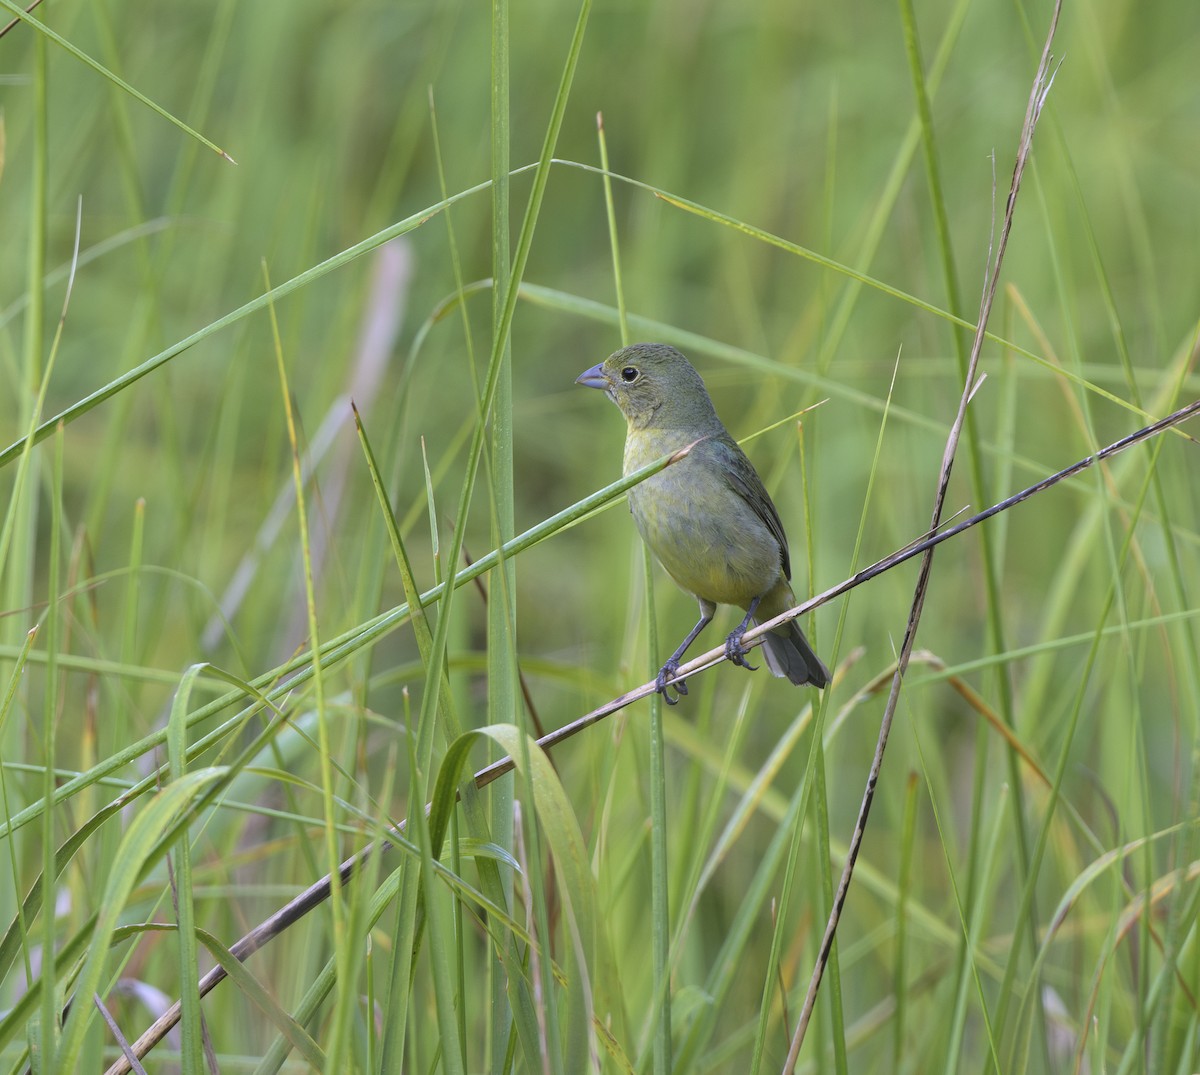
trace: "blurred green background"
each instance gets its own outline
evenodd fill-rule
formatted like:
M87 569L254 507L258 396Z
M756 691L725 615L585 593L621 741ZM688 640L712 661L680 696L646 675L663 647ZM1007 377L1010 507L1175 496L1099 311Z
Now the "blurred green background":
M943 315L973 319L1050 10L1047 4L596 2L591 10L511 329L511 378L465 519L455 518L493 334L491 288L494 230L488 189L294 291L275 306L302 450L315 453L306 493L320 637L353 631L406 600L348 407L361 410L422 589L461 566L444 562L459 522L472 559L495 546L494 505L511 503L517 533L619 478L623 427L616 410L572 381L622 342L595 117L603 114L631 336L678 344L702 371L728 428L747 443L790 532L797 593L821 591L924 533L970 335ZM826 982L802 1060L818 1071L1103 1070L1195 1071L1197 1060L1197 608L1200 501L1195 444L1170 433L999 518L940 548L911 670L840 940L840 973ZM477 3L65 1L36 10L54 31L226 151L234 166L25 24L0 37L0 449L24 436L45 375L45 420L263 292L352 246L437 203L491 177L493 11ZM33 812L7 835L0 898L5 928L42 865L45 832L58 844L115 795L96 767L164 724L184 668L205 660L249 681L310 646L285 415L269 315L259 311L203 339L65 427L58 496L53 438L0 469L0 682L4 690L5 817ZM867 774L882 701L864 689L889 669L906 623L916 569L909 564L817 612L810 637L829 664L848 662L820 716L825 746L813 754L808 692L719 666L666 718L668 921L651 916L650 766L645 702L565 745L555 760L586 844L613 959L591 986L622 998L620 1049L597 1051L604 1069L663 1067L651 1044L664 1021L647 954L656 922L672 936L672 1031L677 1071L779 1069ZM977 511L1200 395L1195 369L1200 218L1200 6L1102 0L1066 6L1053 53L1061 58L1025 183L947 512ZM400 740L419 712L425 681L412 628L404 623L330 672L324 703L304 688L286 699L292 727L193 824L198 923L227 944L326 869L317 833L337 821L347 854L404 809L411 776ZM511 628L497 637L475 587L459 590L448 631L449 684L463 725L528 721L527 706L498 713L493 677L516 657L542 725L554 728L649 677L641 547L621 505L514 558ZM537 161L579 12L574 4L513 4L508 39L512 167ZM318 913L249 964L289 1012L328 953L356 947ZM127 819L115 816L63 872L55 936L83 938ZM467 1070L491 1070L505 1023L489 1010L485 943L467 927L460 1007ZM275 1035L225 982L204 1004L224 1070L251 1070ZM180 993L179 957L154 937L115 949L105 975ZM410 1071L433 1070L450 1047L419 961L405 1048ZM807 820L783 910L747 901L753 877L776 899L786 882L769 849L798 794ZM364 1000L328 1070L372 1070L383 1035ZM694 603L657 575L657 645L665 654L694 620ZM16 1005L39 961L27 921L1 969L0 1008ZM312 712L329 705L337 817L324 810ZM130 899L129 921L172 917L160 861ZM81 793L43 812L48 723L61 776L83 772ZM114 994L109 1002L130 1037L154 1014ZM165 759L149 750L104 776L132 783ZM513 243L532 187L528 170L511 179ZM20 1063L26 1015L0 1033L6 1064ZM913 63L922 69L933 124L921 135ZM79 265L57 343L78 214ZM240 728L195 764L226 764ZM34 622L45 624L27 664L20 647ZM327 1008L306 1029L329 1046ZM345 995L372 997L367 967ZM786 240L787 250L718 216ZM704 207L685 212L650 187Z

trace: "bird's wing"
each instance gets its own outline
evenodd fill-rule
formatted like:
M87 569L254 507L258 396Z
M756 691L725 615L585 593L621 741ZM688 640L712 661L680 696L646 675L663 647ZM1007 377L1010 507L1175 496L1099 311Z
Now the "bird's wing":
M718 441L719 452L723 455L727 474L734 489L768 528L779 544L782 570L785 579L791 580L790 558L787 538L777 510L753 465L740 447L731 439Z

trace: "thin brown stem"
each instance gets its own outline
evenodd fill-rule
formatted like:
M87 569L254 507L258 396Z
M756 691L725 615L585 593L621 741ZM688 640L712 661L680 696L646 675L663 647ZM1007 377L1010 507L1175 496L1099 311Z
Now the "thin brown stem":
M911 607L859 812L832 907L782 1073L789 1075L794 1071L829 957L863 840L903 680L910 659L931 576L934 542L924 550ZM979 360L1011 230L1020 183L1031 151L1033 135L1053 79L1051 49L1062 4L1057 1L1028 102L997 248L984 284L979 316L956 417L948 436L935 494L930 531L938 529L968 405L974 394Z

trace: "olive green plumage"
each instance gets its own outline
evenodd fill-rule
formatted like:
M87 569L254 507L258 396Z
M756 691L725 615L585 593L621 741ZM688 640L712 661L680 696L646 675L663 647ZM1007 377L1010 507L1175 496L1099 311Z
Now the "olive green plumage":
M777 511L752 464L718 418L700 375L680 352L663 344L638 344L620 350L579 377L578 383L604 390L626 417L628 426L623 469L626 475L669 453L693 446L685 457L630 490L629 501L636 525L653 552L678 585L698 598L702 617L661 671L656 684L668 702L673 701L666 689L687 647L712 618L717 604L732 604L747 610L746 618L725 642L729 659L747 667L740 638L750 624L770 619L794 605L787 539ZM777 676L823 688L831 676L793 620L767 635L763 648L769 669Z

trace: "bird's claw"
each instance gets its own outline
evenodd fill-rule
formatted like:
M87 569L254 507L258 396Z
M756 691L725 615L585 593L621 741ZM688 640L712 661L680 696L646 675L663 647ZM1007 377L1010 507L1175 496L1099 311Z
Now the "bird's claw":
M746 655L749 651L742 643L742 632L738 629L728 636L725 643L725 656L731 663L745 668L750 671L756 671L759 666L751 665L746 659Z
M662 667L655 680L655 689L663 698L667 705L676 705L680 697L688 693L685 681L671 682L678 669L678 661L670 660ZM674 698L671 697L670 690L673 686L678 695Z

